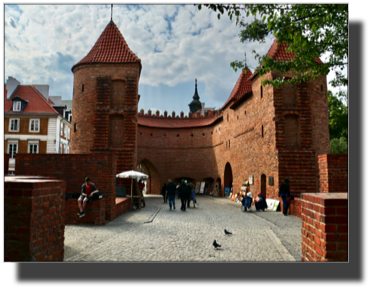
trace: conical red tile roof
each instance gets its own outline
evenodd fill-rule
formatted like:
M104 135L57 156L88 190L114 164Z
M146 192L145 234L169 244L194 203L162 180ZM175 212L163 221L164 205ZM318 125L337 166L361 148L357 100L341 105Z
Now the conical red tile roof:
M284 43L278 43L278 39L276 38L274 42L272 44L269 50L266 55L267 56L272 58L279 62L285 62L290 61L294 58L295 52L287 52L288 44ZM316 56L315 61L318 63L322 63L321 59L317 57ZM255 73L249 78L252 79L257 74L257 70L259 67L255 70Z
M239 100L242 96L251 91L252 91L252 84L250 80L249 80L252 75L252 72L248 69L246 69L246 71L243 70L232 91L228 99L221 109L225 108L226 105L232 100L235 102Z
M98 39L93 47L87 55L80 61L72 67L72 71L78 66L83 64L100 63L139 63L141 73L141 61L130 49L121 33L114 22L111 20Z
M271 46L266 56L268 56L276 60L276 61L283 62L290 61L292 60L294 55L295 55L295 52L287 52L288 45L285 43L278 44L277 39L277 37ZM316 62L321 63L323 62L317 57L315 58Z

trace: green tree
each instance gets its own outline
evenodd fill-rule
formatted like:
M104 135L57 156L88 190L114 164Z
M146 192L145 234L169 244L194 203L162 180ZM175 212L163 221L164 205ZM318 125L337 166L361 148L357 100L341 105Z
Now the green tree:
M285 43L289 46L287 51L296 52L293 60L289 62L278 62L268 57L259 55L253 50L259 62L259 67L256 71L261 76L272 70L282 72L293 71L297 73L291 80L279 79L262 81L263 85L270 84L278 87L287 82L298 83L302 81L310 81L328 74L331 70L335 70L335 79L329 82L333 86L347 86L348 80L341 71L347 66L348 44L348 4L248 4L242 5L202 4L197 6L199 10L204 6L216 12L219 19L221 14L227 13L231 20L236 17L236 22L242 29L239 35L241 42L256 41L264 43L267 38L276 37L279 43ZM236 70L245 67L245 62L237 60L230 64ZM316 62L315 58L319 58L324 54L328 55L327 61L323 64ZM248 16L253 16L253 21L247 21Z
M330 91L328 91L328 104L329 120L330 140L336 138L345 137L347 140L348 136L348 108L339 97L335 95Z
M330 153L333 154L347 154L348 152L348 143L346 138L345 137L341 137L338 139L339 138L334 138L331 140L330 141Z
M348 107L344 103L337 95L333 95L332 91L328 91L328 103L329 121L330 143L330 154L344 153L348 153Z

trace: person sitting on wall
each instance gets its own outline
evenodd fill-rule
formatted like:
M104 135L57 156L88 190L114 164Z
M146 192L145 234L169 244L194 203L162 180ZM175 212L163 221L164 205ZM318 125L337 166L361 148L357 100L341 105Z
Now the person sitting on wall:
M241 202L244 207L244 211L246 212L248 208L250 208L252 204L252 196L251 192L248 192L246 196L244 197L243 198Z
M90 182L90 178L86 176L85 181L86 182L82 185L81 190L81 194L78 200L78 206L80 211L78 214L80 218L84 216L84 210L87 202L90 203L92 202L92 198L94 193L98 193L99 192L95 184Z
M268 208L265 198L260 194L262 193L258 193L258 196L256 197L254 203L255 201L255 206L257 211L261 211L259 210L265 211L266 208Z

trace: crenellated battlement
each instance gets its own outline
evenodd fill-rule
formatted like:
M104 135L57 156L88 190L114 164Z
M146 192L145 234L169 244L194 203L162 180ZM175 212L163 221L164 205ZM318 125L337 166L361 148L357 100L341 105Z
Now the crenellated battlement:
M203 116L200 111L199 111L193 114L190 111L189 116L185 115L183 111L182 110L178 116L174 110L170 116L167 111L164 111L164 112L163 116L158 110L154 113L150 110L146 113L145 114L144 109L141 109L138 113L138 117L152 117L159 118L180 119L185 119L206 118L213 118L218 117L222 115L223 111L219 110L211 111L213 110L207 110Z

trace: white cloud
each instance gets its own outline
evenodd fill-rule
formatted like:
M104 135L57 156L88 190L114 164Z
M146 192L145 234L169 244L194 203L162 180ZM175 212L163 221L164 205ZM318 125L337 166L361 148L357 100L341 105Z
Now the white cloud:
M205 85L206 96L202 98L223 104L228 97L239 75L232 70L229 65L231 61L244 58L244 52L247 52L247 62L255 68L257 64L251 52L254 48L263 54L268 50L272 41L268 40L266 44L251 43L241 43L238 36L240 28L236 26L235 21L230 21L227 15L222 15L220 21L215 13L205 8L200 11L194 5L150 5L136 6L114 5L113 19L131 49L142 61L143 66L140 83L153 86L165 85L171 87L197 79ZM70 68L87 55L110 20L110 5L5 5L5 77L12 76L25 83L44 83L50 79L54 79L54 85L59 91L55 95L62 94L64 99L71 99L73 76Z

